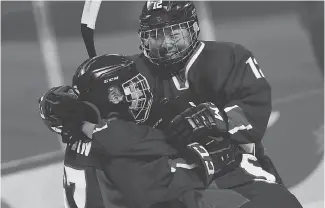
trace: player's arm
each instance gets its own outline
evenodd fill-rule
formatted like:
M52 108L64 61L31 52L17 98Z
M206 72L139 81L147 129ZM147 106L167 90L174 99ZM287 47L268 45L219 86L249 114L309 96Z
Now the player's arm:
M83 130L88 137L92 137L93 140L99 142L104 148L107 154L117 157L127 157L129 156L134 157L141 156L139 157L153 156L157 157L167 155L175 155L177 154L176 150L166 143L166 136L160 131L149 126L145 125L139 125L132 122L127 121L120 119L116 119L114 118L110 120L105 120L101 123L96 125L90 124L87 122L83 125ZM88 133L84 130L87 128L92 132ZM86 123L88 123L89 127L87 127Z
M167 155L159 158L139 160L136 158L120 158L112 159L107 170L109 176L118 190L128 203L134 205L137 207L150 207L150 206L160 202L164 202L181 198L187 192L197 189L202 189L205 187L201 180L197 175L196 171L194 170L195 166L189 164L184 160L180 158L170 159Z
M167 138L162 132L149 126L141 125L116 119L104 124L94 126L92 140L99 143L110 157L110 163L107 172L121 194L132 204L141 207L148 207L153 204L179 198L185 193L196 188L204 188L207 183L203 181L207 170L201 165L208 162L206 158L194 159L192 157L204 157L205 152L200 149L199 145L194 146L194 144L188 147L188 160L179 157L177 153L171 146L167 144ZM210 181L213 175L212 172Z
M227 89L225 89L225 96L229 99L223 110L228 118L228 131L232 139L233 139L242 144L253 143L259 142L263 138L271 111L271 88L257 63L255 58L252 53L242 46L236 44L233 49L232 59L234 63L227 79ZM216 84L210 79L211 92L216 92ZM213 78L213 73L209 77Z
M93 131L92 139L100 144L108 155L115 157L127 157L138 158L147 160L149 158L159 158L167 156L170 159L181 157L185 158L189 164L196 164L197 168L195 170L205 185L210 183L214 174L214 164L207 150L201 144L194 142L188 142L180 147L171 146L169 141L174 140L169 138L166 134L159 130L147 125L140 125L119 119L114 119L101 124L96 125Z
M186 143L180 148L176 149L167 142L172 140L163 133L163 132L150 126L137 124L119 119L115 119L104 123L96 125L93 131L92 139L100 144L108 155L112 157L126 157L135 158L149 162L150 160L154 161L163 157L167 157L169 159L173 159L181 157L186 159L187 162L190 166L195 165L195 171L204 184L207 185L211 182L214 174L214 164L207 150L201 145L194 142ZM168 160L163 167L170 169L170 165Z

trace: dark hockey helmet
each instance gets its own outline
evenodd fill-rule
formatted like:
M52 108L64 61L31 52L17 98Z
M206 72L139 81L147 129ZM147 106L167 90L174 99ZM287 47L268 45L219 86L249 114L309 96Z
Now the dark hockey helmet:
M140 24L140 28L138 32L141 42L140 48L148 59L154 64L162 66L169 66L181 62L185 62L195 49L198 43L198 38L199 30L197 14L194 4L189 1L164 1L160 0L152 1L148 0L145 4L139 19Z
M111 55L105 54L106 55L97 56L87 60L80 65L73 77L73 85L79 92L79 96L81 100L90 102L96 105L100 111L101 117L105 118L111 113L116 112L122 116L123 118L137 122L144 122L148 117L152 103L152 94L146 78L138 72L134 62L125 56L115 54Z

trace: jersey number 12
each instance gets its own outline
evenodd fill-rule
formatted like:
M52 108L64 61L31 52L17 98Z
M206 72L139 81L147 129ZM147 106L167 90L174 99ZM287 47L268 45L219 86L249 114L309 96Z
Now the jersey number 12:
M255 58L249 57L247 61L244 63L248 64L249 64L249 65L252 70L252 71L257 79L264 77L265 77L261 70L262 69L259 69L257 68L258 64Z

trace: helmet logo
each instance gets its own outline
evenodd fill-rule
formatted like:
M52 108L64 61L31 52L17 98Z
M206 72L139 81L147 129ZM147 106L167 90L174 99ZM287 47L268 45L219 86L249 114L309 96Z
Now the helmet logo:
M153 10L157 9L162 8L162 0L148 0L147 3L147 9L149 10Z
M124 96L122 92L117 88L119 87L113 86L108 89L108 96L109 102L114 103L112 104L117 104L121 102L123 100Z
M106 80L104 80L104 83L106 83L116 80L118 80L119 77L117 76L110 78Z

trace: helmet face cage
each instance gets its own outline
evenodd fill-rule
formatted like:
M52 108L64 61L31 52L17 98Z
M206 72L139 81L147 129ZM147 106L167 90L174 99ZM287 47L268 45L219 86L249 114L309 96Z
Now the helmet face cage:
M166 66L177 63L182 61L192 54L192 52L195 48L197 42L199 30L198 24L196 20L192 20L184 22L167 26L165 27L146 30L144 31L140 30L139 35L141 42L141 48L145 56L153 63L157 65L166 65ZM170 39L168 43L165 42L166 38ZM161 43L157 44L159 40ZM185 33L184 29L187 31Z
M130 103L129 110L135 120L136 124L137 123L143 122L148 118L152 103L153 97L152 93L151 93L149 85L146 79L143 75L139 74L127 81L122 84L122 87L124 91L125 97L126 102Z

